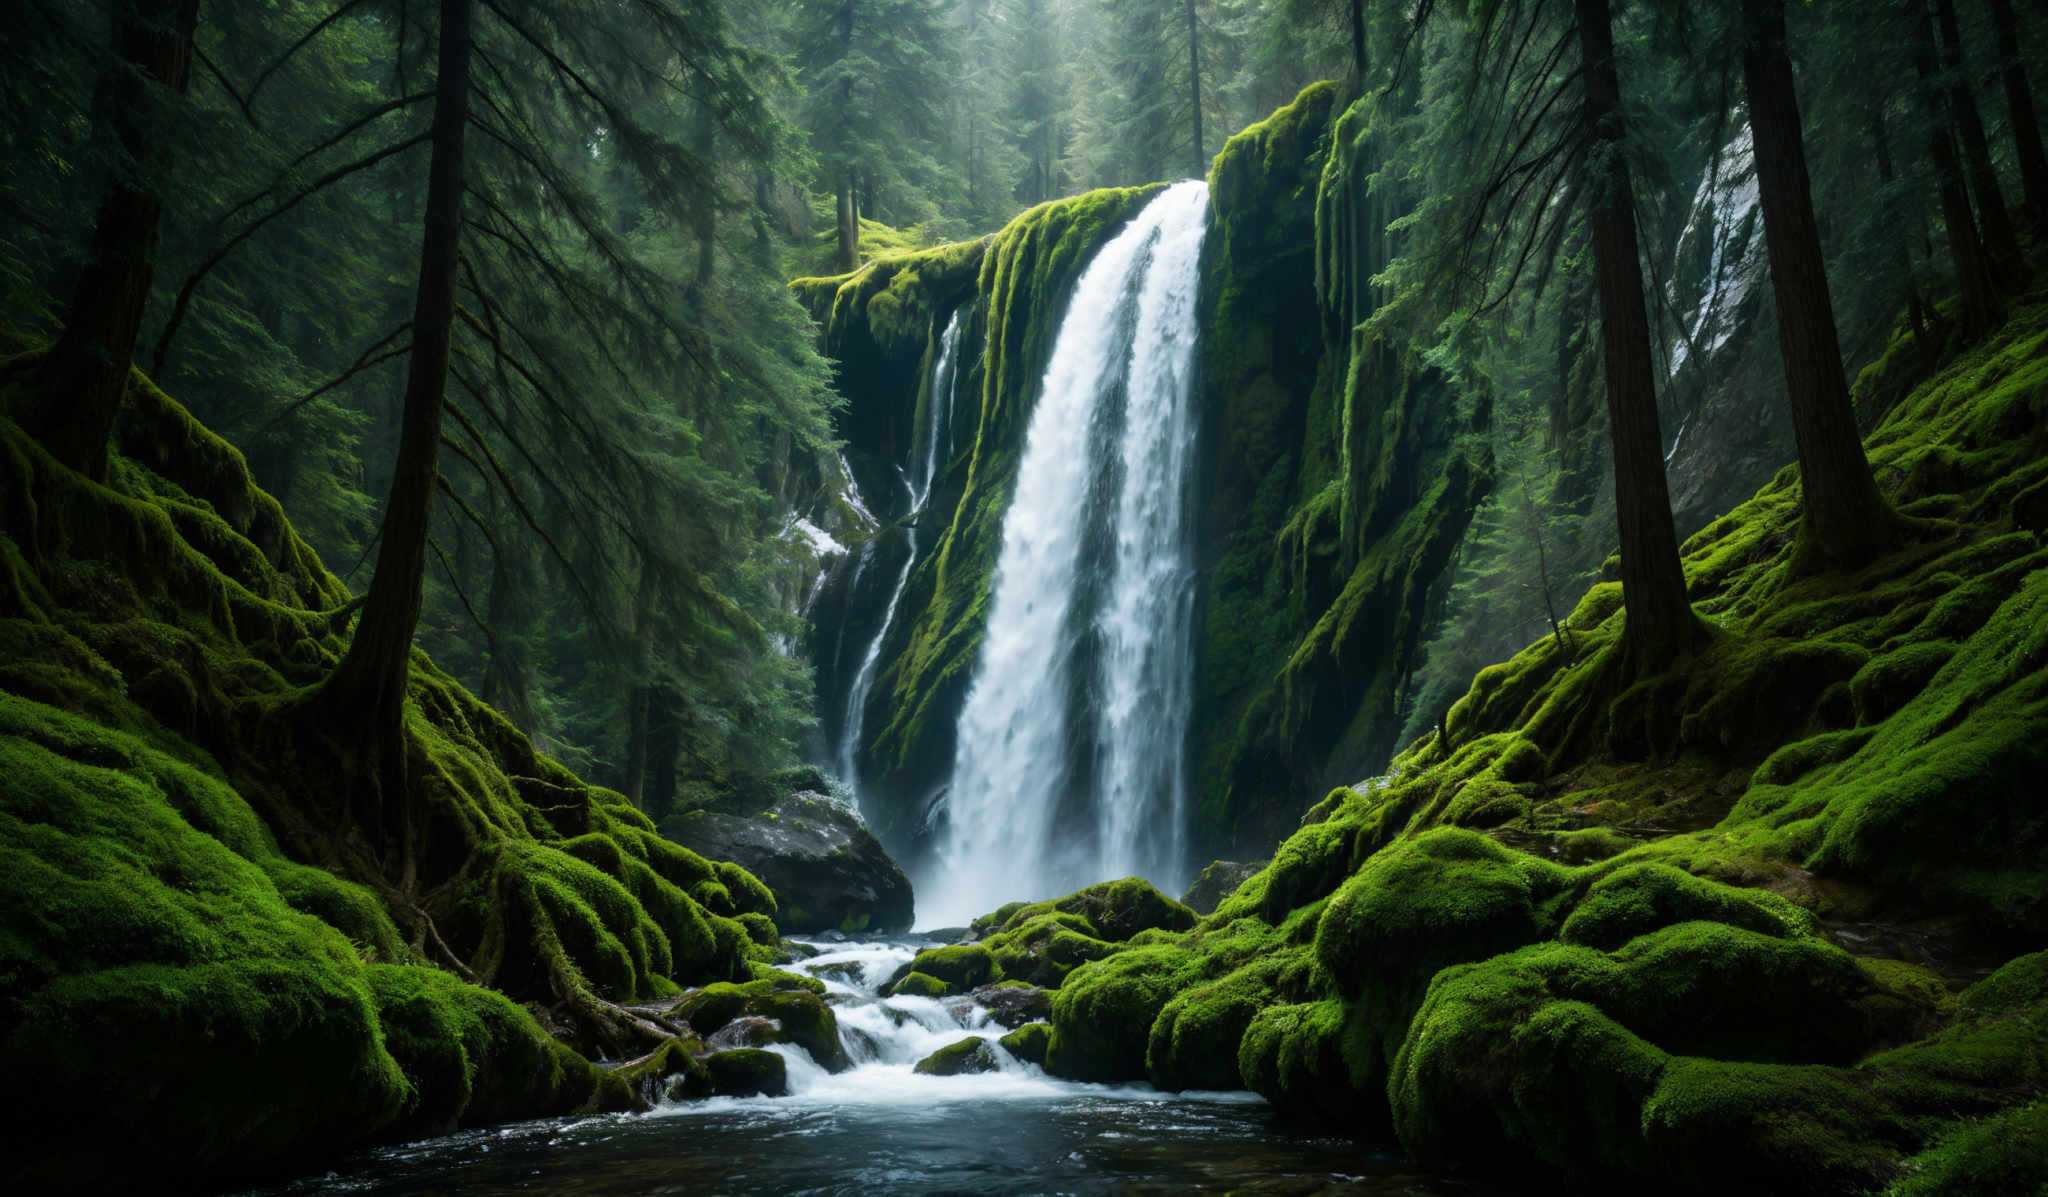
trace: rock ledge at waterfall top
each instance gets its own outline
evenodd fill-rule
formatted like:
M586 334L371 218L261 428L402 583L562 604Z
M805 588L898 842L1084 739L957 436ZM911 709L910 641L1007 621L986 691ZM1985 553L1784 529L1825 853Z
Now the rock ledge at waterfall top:
M914 915L911 883L854 809L830 796L799 790L757 814L745 816L701 810L664 820L663 833L704 856L738 863L773 889L778 903L777 926L789 932L827 931L895 933L908 930Z

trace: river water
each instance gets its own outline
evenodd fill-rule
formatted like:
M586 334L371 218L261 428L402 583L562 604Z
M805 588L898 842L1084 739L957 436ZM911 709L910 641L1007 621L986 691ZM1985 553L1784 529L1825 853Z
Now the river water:
M947 1078L915 1075L915 1060L968 1034L994 1039L1005 1031L965 999L879 998L874 989L925 943L901 939L874 943L817 943L820 955L794 966L825 978L854 1068L835 1077L792 1046L776 1047L789 1063L790 1096L671 1103L646 1114L544 1120L487 1128L371 1151L268 1193L491 1194L1162 1194L1201 1191L1262 1193L1469 1194L1479 1191L1421 1172L1392 1152L1305 1131L1280 1120L1261 1099L1247 1093L1162 1093L1145 1085L1105 1086L1057 1080L1000 1052L1001 1071Z

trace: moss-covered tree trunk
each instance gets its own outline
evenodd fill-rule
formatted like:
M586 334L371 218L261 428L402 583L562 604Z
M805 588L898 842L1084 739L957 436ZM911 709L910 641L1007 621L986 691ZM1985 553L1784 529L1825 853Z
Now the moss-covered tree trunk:
M1972 191L1975 193L1985 246L1991 256L1994 273L2024 272L2014 227L1992 161L1987 135L1969 83L1954 0L1936 0L1953 118L1961 138Z
M61 461L98 479L106 475L109 440L131 370L132 355L153 281L162 210L161 183L170 170L171 154L164 128L173 115L162 93L184 94L189 78L199 0L130 0L119 5L113 32L113 58L96 89L95 106L116 143L120 160L98 212L89 257L77 281L64 332L44 365L45 381L36 404L21 413L21 422Z
M398 457L383 523L376 569L358 627L345 657L327 683L326 692L336 708L372 734L374 747L396 759L412 642L420 611L442 429L444 395L452 342L464 175L463 156L469 86L471 0L441 0L438 70L427 203ZM386 786L386 803L396 799Z
M1754 147L1754 158L1776 304L1779 337L1802 482L1802 511L1796 560L1819 563L1859 561L1889 542L1897 523L1871 477L1847 388L1811 192L1792 65L1787 53L1783 0L1744 0L1747 42L1744 57L1744 75Z
M1949 101L1937 85L1932 18L1921 4L1915 27L1915 67L1927 102L1937 117L1930 125L1928 158L1936 173L1947 241L1957 275L1961 331L1965 339L1974 339L1988 332L1998 321L2000 305L1983 252L1950 130Z
M2010 0L1988 0L2003 87L2007 98L2011 130L2026 203L2039 231L2048 235L2048 152L2044 152L2038 117L2024 65L2020 55L2017 21Z
M1597 169L1590 221L1602 321L1606 397L1613 449L1620 554L1630 668L1640 676L1661 671L1691 647L1695 624L1687 598L1663 466L1663 446L1656 403L1655 380L1635 222L1635 206L1629 169L1623 157L1619 83L1608 0L1574 0L1583 59L1585 135L1595 141L1592 157Z

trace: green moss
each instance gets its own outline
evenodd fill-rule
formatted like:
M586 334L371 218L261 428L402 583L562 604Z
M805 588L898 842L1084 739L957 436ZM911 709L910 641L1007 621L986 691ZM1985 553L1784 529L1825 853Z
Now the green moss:
M1166 1004L1199 972L1201 957L1177 946L1136 947L1104 960L1090 963L1073 970L1052 1000L1053 1035L1047 1050L1047 1071L1077 1080L1122 1081L1145 1079L1147 1046L1152 1025Z
M1949 1131L1933 1147L1905 1161L1903 1178L1886 1191L1889 1197L1931 1197L1948 1194L2018 1194L2048 1190L2048 1099L2012 1107L1992 1117L1964 1122Z
M988 1040L980 1037L968 1037L943 1047L917 1062L913 1071L921 1075L942 1076L953 1076L996 1071L1000 1067L994 1048Z
M989 980L994 970L994 961L989 949L982 944L965 944L921 950L905 968L944 982L950 991L966 991Z
M721 983L709 985L685 995L671 1013L700 1035L710 1035L738 1017L772 1018L780 1025L777 1041L800 1045L819 1065L835 1073L850 1066L839 1040L836 1016L818 993L809 988L782 988L777 978L766 978L743 984Z
M999 1045L1017 1059L1023 1062L1043 1066L1046 1062L1052 1031L1051 1024L1043 1022L1033 1022L1017 1028L1001 1037Z
M787 1094L787 1063L780 1054L762 1049L735 1048L711 1053L702 1060L710 1076L713 1091L719 1095L735 1097L763 1096L778 1097Z
M912 996L934 998L945 997L953 990L947 982L921 972L913 971L888 985L887 996Z

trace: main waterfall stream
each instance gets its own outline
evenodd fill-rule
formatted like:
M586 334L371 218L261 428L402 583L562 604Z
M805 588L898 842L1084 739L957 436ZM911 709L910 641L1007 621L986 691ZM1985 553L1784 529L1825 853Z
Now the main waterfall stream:
M1064 313L1032 415L992 583L990 614L975 675L961 714L941 846L918 885L919 925L960 924L1009 900L1052 897L1098 880L1137 874L1174 893L1184 885L1185 758L1192 671L1193 571L1188 495L1196 424L1192 390L1199 264L1209 202L1206 184L1189 180L1164 189L1087 265Z
M792 967L824 979L853 1069L830 1075L794 1045L774 1046L787 1060L791 1094L777 1098L723 1098L661 1105L651 1114L546 1120L480 1129L370 1151L269 1193L832 1194L910 1193L1029 1194L1181 1193L1199 1190L1275 1193L1462 1194L1478 1191L1421 1173L1395 1156L1288 1124L1251 1094L1164 1094L1144 1085L1104 1086L1057 1080L999 1050L1000 1071L957 1077L920 1076L914 1061L969 1034L994 1040L1006 1031L970 999L880 998L876 989L927 942L913 937L877 942L817 942L821 954Z

